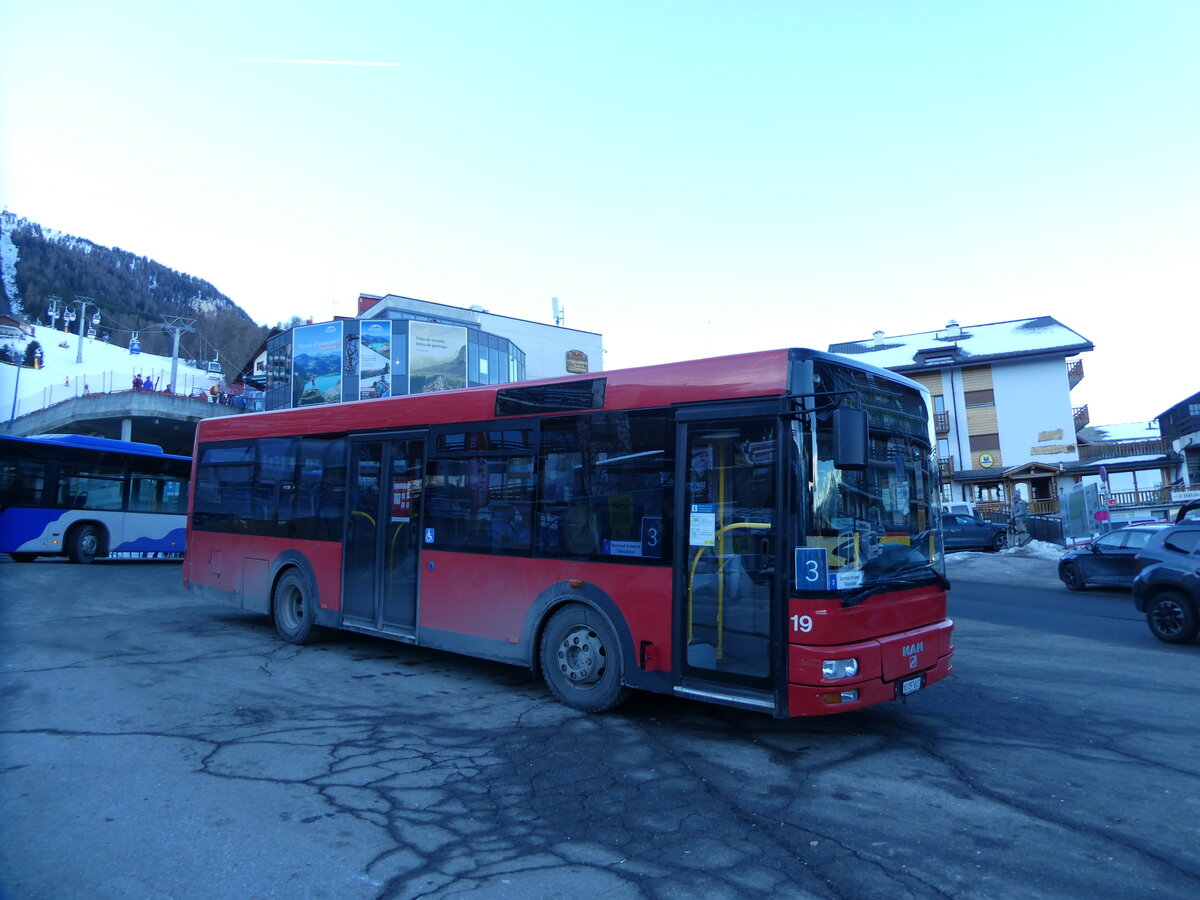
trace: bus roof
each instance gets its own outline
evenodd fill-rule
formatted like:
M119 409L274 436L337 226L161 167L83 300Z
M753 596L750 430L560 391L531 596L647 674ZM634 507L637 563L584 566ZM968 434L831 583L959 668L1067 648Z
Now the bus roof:
M877 370L854 361L810 349L792 348L678 362L420 394L328 404L202 420L198 425L197 440L215 441L297 434L341 433L488 420L509 418L495 416L497 392L522 388L601 380L605 382L603 410L667 407L675 404L781 396L787 392L789 364L793 359L825 359L850 368ZM879 374L900 383L908 380L880 369Z
M84 450L164 457L179 459L188 459L188 457L167 455L161 446L148 443L128 441L84 435L49 433L25 437L4 435L0 437L7 441L16 441L48 447L53 446L70 447Z

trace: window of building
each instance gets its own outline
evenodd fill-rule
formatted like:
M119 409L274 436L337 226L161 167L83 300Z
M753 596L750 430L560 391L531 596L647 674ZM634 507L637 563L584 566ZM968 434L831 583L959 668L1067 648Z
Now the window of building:
M996 432L992 434L971 435L969 438L969 447L972 452L995 450L999 449L999 436Z
M973 407L994 406L994 392L992 389L969 391L964 392L964 398L965 406L969 408Z

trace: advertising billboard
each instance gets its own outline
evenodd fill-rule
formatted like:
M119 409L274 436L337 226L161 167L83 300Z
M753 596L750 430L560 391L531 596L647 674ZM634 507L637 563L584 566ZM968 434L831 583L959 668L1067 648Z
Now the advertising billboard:
M358 399L369 399L390 396L392 392L392 324L390 320L362 321L361 326L361 336L359 344L358 391Z
M430 392L467 387L467 327L412 321L409 324L409 375L410 393Z
M293 389L293 406L304 406L340 402L342 398L342 322L320 324L296 327L293 331L292 383Z

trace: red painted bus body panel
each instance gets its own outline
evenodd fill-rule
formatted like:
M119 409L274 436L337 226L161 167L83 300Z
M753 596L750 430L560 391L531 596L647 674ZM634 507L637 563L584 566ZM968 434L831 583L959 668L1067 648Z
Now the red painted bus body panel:
M295 551L309 562L315 578L321 609L337 611L341 606L342 544L321 541L306 541L274 537L262 537L195 531L191 536L194 542L189 547L185 562L186 567L185 584L190 587L208 588L230 597L242 597L241 605L247 609L265 611L270 598L270 586L261 576L263 562L266 566L267 578L283 551Z
M556 583L578 581L597 589L613 601L630 632L634 648L650 641L654 651L648 670L671 670L671 572L670 568L497 556L485 556L445 551L423 551L421 558L421 582L418 626L517 644L534 600Z

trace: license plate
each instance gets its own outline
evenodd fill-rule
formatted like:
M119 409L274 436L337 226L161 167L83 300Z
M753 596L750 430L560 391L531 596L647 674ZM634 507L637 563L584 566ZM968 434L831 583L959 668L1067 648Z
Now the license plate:
M921 690L924 684L924 676L922 675L903 680L899 684L898 694L901 696L906 696Z

